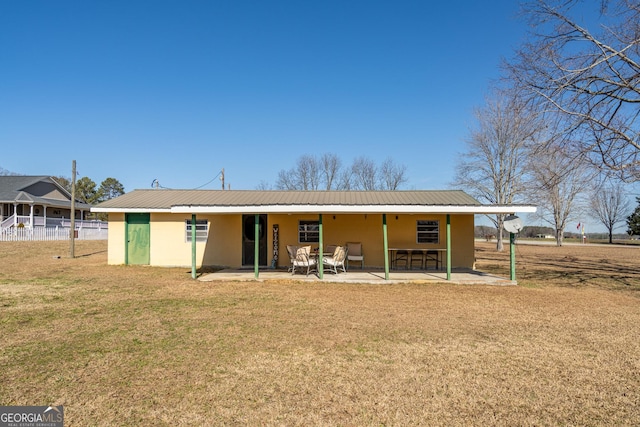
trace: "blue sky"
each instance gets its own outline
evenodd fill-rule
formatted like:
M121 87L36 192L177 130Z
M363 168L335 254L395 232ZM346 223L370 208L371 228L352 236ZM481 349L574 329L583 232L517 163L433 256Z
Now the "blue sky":
M379 163L389 157L408 168L406 189L442 189L453 179L455 158L464 148L464 140L473 121L472 108L482 105L491 80L498 78L501 58L510 56L524 36L525 24L517 19L518 3L512 0L431 2L423 1L96 1L36 1L1 1L0 11L0 167L21 174L70 176L72 159L77 161L78 175L91 177L98 184L107 177L117 178L128 190L150 187L154 178L168 188L197 188L208 182L224 167L231 189L255 189L261 181L274 184L279 170L291 168L302 154L337 153L346 165L362 154ZM203 188L220 188L219 180Z

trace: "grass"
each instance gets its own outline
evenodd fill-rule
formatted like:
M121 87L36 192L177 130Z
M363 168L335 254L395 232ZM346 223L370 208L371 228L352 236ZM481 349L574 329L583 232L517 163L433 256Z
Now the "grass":
M0 325L2 332L0 359L0 405L65 405L66 425L487 425L637 425L640 417L640 259L637 248L538 247L518 245L519 287L504 287L431 284L376 285L285 282L192 282L189 269L106 266L106 242L76 242L77 259L69 259L63 243L0 243ZM489 244L478 243L478 268L508 275L508 254L496 254Z

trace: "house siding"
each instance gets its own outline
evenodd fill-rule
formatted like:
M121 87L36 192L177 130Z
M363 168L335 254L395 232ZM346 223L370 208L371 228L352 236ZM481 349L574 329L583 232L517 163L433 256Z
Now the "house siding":
M365 258L365 264L370 267L384 267L382 224L382 214L324 214L323 219L323 245L343 245L348 242L362 242ZM206 219L209 223L209 241L196 243L196 265L238 267L242 266L242 214L208 214L196 216L198 220ZM191 243L185 240L185 220L191 220L190 214L150 213L150 266L191 266ZM387 214L388 236L389 247L414 248L446 248L446 215L427 215ZM290 265L285 245L298 245L298 223L302 220L318 221L318 214L268 214L267 219L267 262L270 266L273 259L273 225L277 223L279 230L279 268ZM451 215L452 268L474 268L474 241L473 237L474 215ZM109 221L108 264L117 264L125 263L125 242L124 213L110 213ZM416 239L416 220L438 220L440 227L440 239L438 244L417 244Z
M125 240L124 213L110 213L108 216L108 221L109 225L108 230L108 247L107 252L108 264L115 265L125 264Z

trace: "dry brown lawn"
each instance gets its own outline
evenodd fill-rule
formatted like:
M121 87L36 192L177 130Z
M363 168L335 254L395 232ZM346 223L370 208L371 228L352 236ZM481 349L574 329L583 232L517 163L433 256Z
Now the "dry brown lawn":
M640 415L640 248L517 246L519 287L436 284L371 285L286 282L192 282L189 269L106 266L106 242L76 242L77 259L68 259L66 243L0 243L0 405L65 405L66 425L552 425L639 425ZM477 247L478 269L508 275L508 253L497 254L483 242Z

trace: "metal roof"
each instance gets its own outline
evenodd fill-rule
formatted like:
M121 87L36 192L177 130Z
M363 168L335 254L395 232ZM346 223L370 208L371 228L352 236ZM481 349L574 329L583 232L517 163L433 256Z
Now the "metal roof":
M113 199L103 202L92 208L92 212L160 212L183 213L274 213L278 212L297 213L341 213L394 212L426 213L430 212L453 213L506 213L535 211L535 207L522 205L483 205L465 192L460 190L385 191L270 191L248 190L182 190L152 189L150 190L135 190Z

